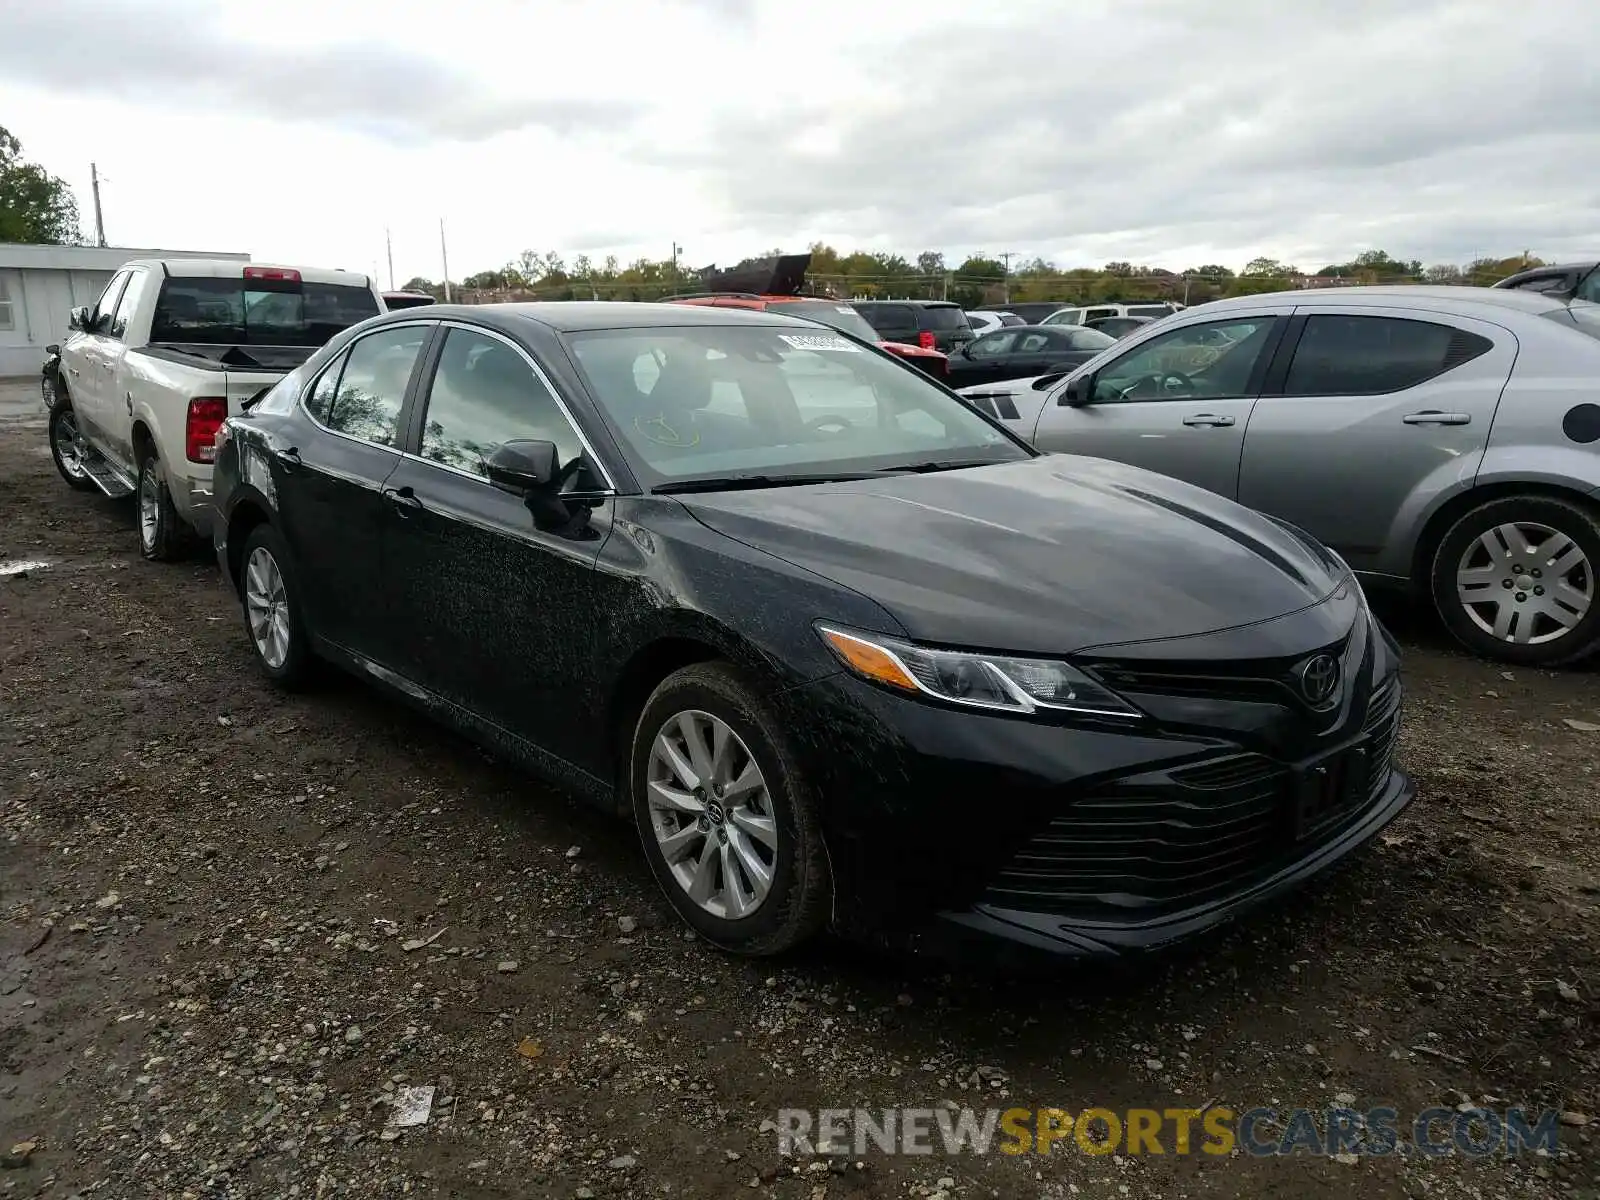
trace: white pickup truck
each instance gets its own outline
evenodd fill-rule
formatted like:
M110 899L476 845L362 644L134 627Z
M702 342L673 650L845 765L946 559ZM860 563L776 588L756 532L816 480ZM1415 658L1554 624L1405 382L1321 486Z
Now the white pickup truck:
M147 559L171 560L197 535L209 535L214 437L221 424L342 330L386 309L370 278L349 272L259 265L217 260L134 260L114 276L93 307L73 310L70 337L60 347L53 388L48 387L50 448L59 473L74 489L98 489L113 497L137 493L141 551Z

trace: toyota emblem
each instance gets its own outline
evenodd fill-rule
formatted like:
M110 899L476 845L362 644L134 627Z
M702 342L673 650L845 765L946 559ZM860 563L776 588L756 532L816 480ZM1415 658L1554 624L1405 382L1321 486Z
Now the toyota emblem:
M1329 703L1336 694L1340 679L1339 663L1332 655L1320 654L1307 659L1295 671L1301 694L1307 703L1313 707L1321 707Z

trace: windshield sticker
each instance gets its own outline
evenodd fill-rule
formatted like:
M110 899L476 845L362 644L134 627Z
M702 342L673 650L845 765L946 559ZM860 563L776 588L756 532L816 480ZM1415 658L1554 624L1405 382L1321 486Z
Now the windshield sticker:
M823 351L832 351L856 353L860 352L860 348L843 337L826 335L800 334L802 335L779 335L780 339L792 347L797 349Z

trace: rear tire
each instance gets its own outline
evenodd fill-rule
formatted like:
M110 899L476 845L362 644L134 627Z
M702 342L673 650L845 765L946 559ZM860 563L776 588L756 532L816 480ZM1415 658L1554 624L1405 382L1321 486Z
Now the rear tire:
M700 663L676 671L656 688L638 719L632 741L629 779L635 818L649 864L666 897L686 923L713 945L734 953L757 956L783 953L820 931L831 911L833 886L817 808L796 756L757 692L734 667L724 663Z
M285 543L273 527L262 522L249 533L241 553L238 584L246 631L260 669L272 683L286 690L298 690L311 678L313 663L303 625L297 585Z
M135 493L141 553L146 560L170 562L184 557L191 541L190 532L173 505L158 458L152 446L145 449L139 461Z
M1548 496L1526 495L1493 500L1472 510L1450 527L1435 552L1430 575L1431 596L1447 628L1465 647L1486 658L1522 665L1548 667L1574 663L1600 650L1600 527L1593 513L1576 503Z
M73 489L81 491L97 491L98 487L83 468L78 440L77 418L69 403L63 402L49 413L48 436L52 459L60 475Z

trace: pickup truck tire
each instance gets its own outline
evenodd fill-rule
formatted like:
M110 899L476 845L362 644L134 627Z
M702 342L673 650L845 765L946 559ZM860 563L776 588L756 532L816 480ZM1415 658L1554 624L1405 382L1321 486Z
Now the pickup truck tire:
M187 527L174 508L163 474L160 461L153 448L147 448L139 461L136 491L138 523L141 553L147 560L169 562L185 557L192 537Z
M48 423L48 435L52 459L59 473L72 488L82 491L96 491L98 487L82 467L78 439L77 419L70 405L62 404L51 411Z
M259 666L271 682L286 690L297 690L310 680L315 663L310 653L300 611L295 577L286 545L274 527L264 523L256 526L250 533L241 552L239 582L241 606L249 639Z

